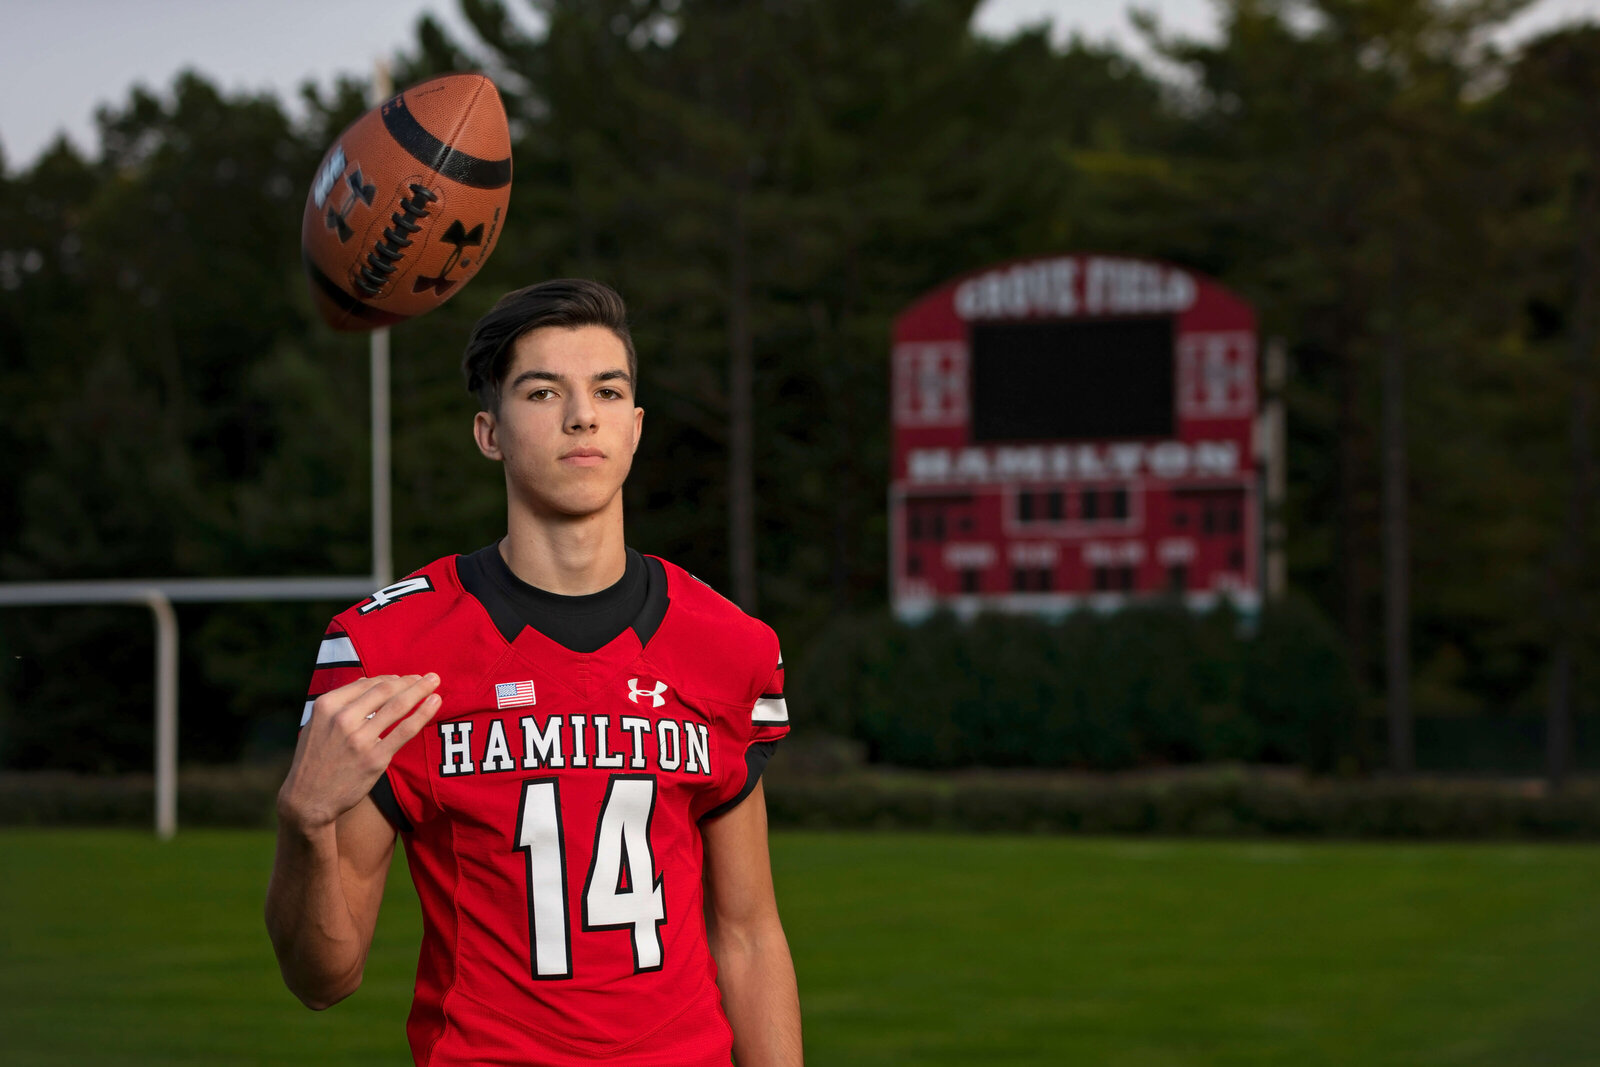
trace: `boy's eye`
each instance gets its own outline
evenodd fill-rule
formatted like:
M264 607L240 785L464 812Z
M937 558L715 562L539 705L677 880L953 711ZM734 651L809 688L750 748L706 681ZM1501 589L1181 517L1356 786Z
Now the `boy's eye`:
M541 400L553 395L553 390L546 388L539 388L530 392L529 399Z

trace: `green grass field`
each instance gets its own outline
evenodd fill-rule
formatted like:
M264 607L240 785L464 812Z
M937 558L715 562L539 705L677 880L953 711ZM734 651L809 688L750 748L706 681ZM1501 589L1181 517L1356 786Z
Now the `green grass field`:
M800 972L809 1062L815 1067L856 1064L1337 1065L1569 1065L1600 1063L1600 848L1567 846L1329 844L891 835L775 834L773 848L781 902ZM165 846L135 832L3 831L0 842L0 1060L9 1065L220 1064L396 1064L408 1062L402 1032L414 961L418 913L404 869L396 870L362 991L326 1014L304 1011L281 986L259 916L272 845L267 833L187 832Z

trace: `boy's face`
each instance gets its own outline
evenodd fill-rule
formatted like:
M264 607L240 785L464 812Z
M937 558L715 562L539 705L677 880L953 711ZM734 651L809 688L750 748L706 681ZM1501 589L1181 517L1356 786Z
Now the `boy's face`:
M478 412L474 425L475 438L483 455L504 463L509 494L538 516L577 518L620 506L620 491L641 436L643 411L635 406L626 350L619 336L602 326L545 327L518 337L501 390L498 413Z

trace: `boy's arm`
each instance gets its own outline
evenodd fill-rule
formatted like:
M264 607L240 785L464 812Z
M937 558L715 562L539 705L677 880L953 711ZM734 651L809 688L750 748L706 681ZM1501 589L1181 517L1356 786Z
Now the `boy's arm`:
M266 901L266 923L286 986L309 1007L320 1011L349 995L359 986L395 841L395 832L367 794L399 748L419 731L438 708L436 675L359 679L317 698L309 721L301 731L291 768L278 797L279 827L274 865Z
M751 794L733 809L702 824L705 859L706 917L710 947L717 964L717 979L726 1013L734 1030L734 1058L741 1067L800 1067L802 1060L800 1009L793 963L777 909L770 868L764 795L760 782Z

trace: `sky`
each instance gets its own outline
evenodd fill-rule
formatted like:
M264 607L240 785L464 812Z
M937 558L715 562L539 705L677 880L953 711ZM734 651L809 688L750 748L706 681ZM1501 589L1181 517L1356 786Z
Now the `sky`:
M411 43L417 18L428 10L460 39L472 40L453 0L111 0L0 0L0 145L8 171L24 170L62 131L87 155L96 149L93 114L100 104L123 105L134 83L162 93L181 69L194 68L227 91L272 90L291 108L298 99L298 86L308 80L327 85L341 72L369 76L378 60ZM1093 42L1113 42L1137 55L1141 42L1128 17L1129 3L1112 0L984 0L976 19L980 31L1003 36L1022 26L1049 22L1058 40L1076 33ZM1165 30L1203 39L1215 34L1216 16L1211 0L1140 0L1137 6L1155 12ZM1561 23L1584 19L1600 21L1600 0L1537 0L1508 30L1513 41ZM513 11L529 8L512 0Z

